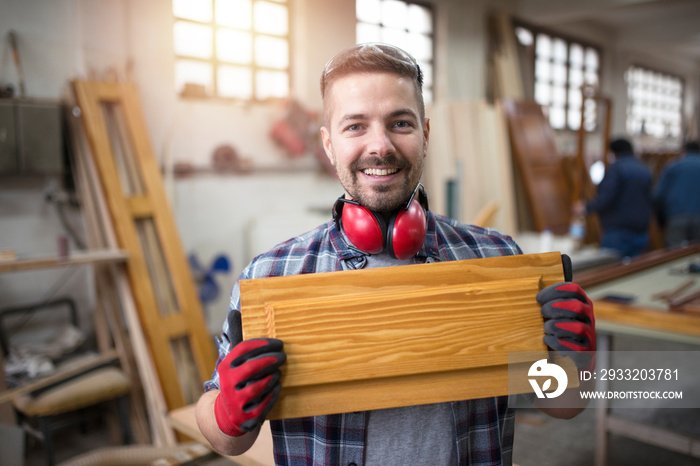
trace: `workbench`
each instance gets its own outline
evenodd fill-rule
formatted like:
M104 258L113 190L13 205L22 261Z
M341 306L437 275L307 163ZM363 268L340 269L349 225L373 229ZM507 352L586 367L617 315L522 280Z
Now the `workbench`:
M670 310L668 302L659 297L676 291L676 297L689 296L700 288L700 273L691 272L689 265L700 263L700 243L683 248L654 251L629 262L610 265L574 274L574 280L582 286L594 303L597 335L598 367L608 367L608 352L613 350L616 336L631 336L638 340L638 350L647 350L652 339L669 343L680 348L691 348L700 350L700 314L694 310L695 304L690 304L686 310ZM600 400L601 404L596 413L596 466L606 465L609 439L609 434L613 433L664 448L700 458L700 439L648 425L623 419L612 414L610 403L606 400ZM596 391L607 390L606 382L597 381Z

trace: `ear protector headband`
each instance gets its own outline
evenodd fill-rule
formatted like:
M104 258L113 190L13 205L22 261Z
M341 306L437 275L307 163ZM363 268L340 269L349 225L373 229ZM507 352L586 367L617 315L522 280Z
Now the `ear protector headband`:
M384 216L362 206L355 200L349 200L341 196L333 206L333 218L339 230L343 231L354 247L368 254L378 254L385 250L394 258L404 260L411 258L419 251L424 242L427 231L427 221L428 201L423 186L419 184L407 202L390 216L389 221L385 220Z

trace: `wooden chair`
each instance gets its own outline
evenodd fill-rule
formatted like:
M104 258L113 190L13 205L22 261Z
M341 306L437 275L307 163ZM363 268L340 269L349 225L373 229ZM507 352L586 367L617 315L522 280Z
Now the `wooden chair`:
M54 430L84 419L84 412L88 408L110 402L117 402L122 438L124 443L131 443L131 432L128 414L128 396L131 391L131 385L127 376L118 368L109 363L93 367L77 375L65 378L56 383L13 399L12 404L21 422L37 421L41 431L47 465L55 464L52 436ZM0 310L0 343L4 354L8 355L11 348L9 323L20 323L39 312L51 311L52 325L62 313L77 327L78 319L77 310L74 301L65 297L44 303L8 308ZM70 360L60 361L63 366L68 366L82 357L72 355Z

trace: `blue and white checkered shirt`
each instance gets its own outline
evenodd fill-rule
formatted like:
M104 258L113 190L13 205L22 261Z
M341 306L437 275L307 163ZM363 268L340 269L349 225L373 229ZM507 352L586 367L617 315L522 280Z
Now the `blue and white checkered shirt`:
M367 412L350 413L271 421L275 461L281 465L363 465L367 427ZM309 232L291 239L256 257L242 272L239 279L246 279L337 271L363 268L367 261L366 255L347 244L342 234L331 221ZM456 437L455 442L460 465L511 465L514 425L514 410L508 407L507 396L450 403L454 414ZM520 248L510 237L493 230L464 224L429 212L427 235L423 246L416 256L417 261L426 263L521 254ZM231 343L229 335L240 335L239 329L229 331L230 318L226 320L221 337L217 339L220 362L228 353ZM237 281L232 292L229 313L240 312L240 289ZM219 388L218 373L215 369L211 380L204 384L205 391Z

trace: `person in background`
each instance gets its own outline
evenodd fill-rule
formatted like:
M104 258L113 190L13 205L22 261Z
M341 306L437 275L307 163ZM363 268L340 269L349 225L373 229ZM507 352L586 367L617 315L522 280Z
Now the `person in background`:
M420 182L431 128L424 112L421 69L413 58L403 50L385 44L374 43L356 45L340 52L325 66L321 80L325 124L321 130L325 153L336 168L345 194L334 202L333 218L313 230L285 242L256 257L242 272L240 279L327 272L521 254L520 248L510 237L496 231L463 224L430 211ZM270 421L275 462L282 465L397 465L414 464L498 466L512 464L514 413L506 395L487 398ZM273 338L242 339L239 283L234 284L228 316L218 341L219 359L213 375L197 405L196 414L199 429L217 451L238 456L250 448L285 382L279 368L285 363L284 342ZM569 281L546 287L536 295L544 320L544 341L551 349L571 356L580 371L594 363L596 338L592 303L578 285ZM539 408L553 417L571 418L583 409L557 404L559 398ZM579 389L571 389L571 395L580 401Z
M681 246L685 243L700 241L700 153L698 141L688 141L685 145L685 155L678 160L674 161L665 167L653 192L653 200L656 213L660 223L664 228L664 240L667 247Z
M601 247L617 251L621 258L637 256L644 252L649 241L649 227L652 216L652 176L650 170L635 156L632 145L627 139L619 138L610 142L610 149L616 159L607 169L597 188L596 196L587 203L580 201L573 206L575 215L598 213L602 230Z

